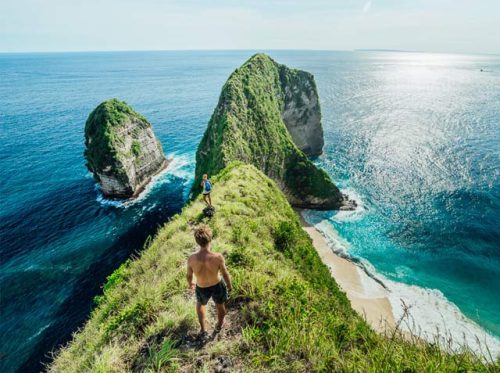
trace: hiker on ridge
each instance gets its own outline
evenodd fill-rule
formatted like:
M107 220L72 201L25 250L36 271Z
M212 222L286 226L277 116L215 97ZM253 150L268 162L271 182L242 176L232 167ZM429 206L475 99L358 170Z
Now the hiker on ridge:
M207 338L206 311L205 307L211 297L213 298L216 308L218 321L214 332L219 332L223 326L226 309L224 304L228 299L228 293L232 288L230 276L225 265L225 261L222 254L211 251L212 232L207 225L201 225L195 229L194 236L195 240L200 247L197 252L193 254L188 258L187 265L187 281L190 289L195 291L197 302L196 309L201 329L199 335L203 338ZM196 278L196 285L193 281L193 273Z
M204 201L209 207L213 207L212 204L210 193L211 193L212 185L208 178L208 174L203 174L203 179L201 183L201 185L203 188L203 193L202 191Z

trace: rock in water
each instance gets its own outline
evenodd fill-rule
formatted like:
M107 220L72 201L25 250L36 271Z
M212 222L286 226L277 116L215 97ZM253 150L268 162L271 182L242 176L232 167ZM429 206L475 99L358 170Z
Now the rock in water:
M85 141L86 149L84 153L87 161L87 167L93 174L96 181L100 184L103 194L109 198L128 198L137 196L151 179L151 177L167 166L167 161L164 155L161 144L155 137L151 124L141 115L124 102L116 99L111 99L102 103L89 115L85 127Z
M215 175L231 162L237 160L254 165L277 182L291 203L296 207L320 209L337 209L345 203L344 198L325 172L314 165L307 157L321 154L323 145L323 133L320 120L321 116L317 91L313 76L306 72L289 68L277 63L265 54L256 54L232 73L223 87L218 104L214 111L196 154L196 179L193 192L198 193L201 189L198 181L204 173Z

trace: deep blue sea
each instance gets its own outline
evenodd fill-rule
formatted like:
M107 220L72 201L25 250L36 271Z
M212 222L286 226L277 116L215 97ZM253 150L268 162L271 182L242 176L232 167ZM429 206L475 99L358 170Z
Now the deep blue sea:
M128 52L102 53L0 54L0 208L1 266L0 371L37 371L51 349L69 340L71 333L84 323L92 307L92 300L107 276L124 261L142 248L146 239L182 207L188 196L194 170L194 153L218 99L219 91L230 73L252 55L252 51L186 52ZM365 261L383 278L414 290L413 294L430 294L448 304L441 312L446 317L451 306L496 337L500 337L500 56L460 55L389 52L348 52L270 51L270 55L279 62L314 73L321 99L325 137L324 155L316 161L347 192L360 201L360 208L353 213L326 212L315 216L335 228L349 254ZM113 96L124 100L149 119L173 163L136 202L122 204L104 202L83 163L83 130L87 116L100 102ZM442 307L440 302L423 307Z

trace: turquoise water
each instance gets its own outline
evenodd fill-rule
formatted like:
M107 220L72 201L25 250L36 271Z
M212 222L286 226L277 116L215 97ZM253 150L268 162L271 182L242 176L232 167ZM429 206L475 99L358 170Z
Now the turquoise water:
M71 332L83 323L106 276L129 256L143 247L144 240L181 208L187 197L194 170L194 152L217 101L221 87L231 72L254 53L249 51L230 52L148 52L40 54L0 54L0 198L1 272L1 371L37 371L51 349L69 339ZM363 206L353 214L321 213L349 245L349 254L368 260L378 272L390 280L437 290L465 314L491 333L500 336L500 233L498 227L500 212L500 57L377 52L305 52L277 51L269 53L280 62L314 72L320 93L325 134L325 154L317 161L341 187L358 198ZM114 96L124 99L151 121L165 151L175 159L167 173L161 175L143 197L131 204L104 204L83 164L83 127L88 113L101 101Z
M324 122L326 137L325 156L322 162L341 187L355 192L365 208L356 214L330 215L332 223L350 246L349 253L366 259L381 273L390 279L441 291L447 299L459 306L463 313L496 335L500 336L500 92L500 57L391 53L385 54L366 54L359 57L354 65L337 63L327 72L317 72L316 77L322 89Z

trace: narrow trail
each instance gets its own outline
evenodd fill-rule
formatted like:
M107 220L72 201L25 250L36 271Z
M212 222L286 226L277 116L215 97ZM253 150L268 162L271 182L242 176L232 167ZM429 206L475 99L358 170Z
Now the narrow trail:
M182 360L179 372L192 372L203 371L208 368L209 372L224 373L235 372L242 371L238 367L239 363L230 357L230 349L235 346L240 345L242 328L242 322L237 309L233 308L229 309L222 329L219 333L215 332L214 328L217 318L214 305L211 300L207 306L207 319L209 327L209 331L208 338L204 341L200 340L197 332L191 330L181 337L179 345L177 347L186 358Z

